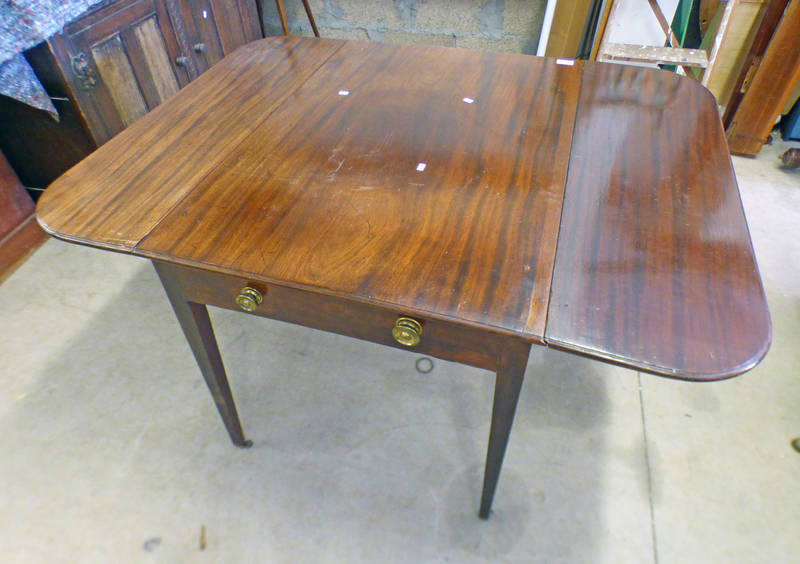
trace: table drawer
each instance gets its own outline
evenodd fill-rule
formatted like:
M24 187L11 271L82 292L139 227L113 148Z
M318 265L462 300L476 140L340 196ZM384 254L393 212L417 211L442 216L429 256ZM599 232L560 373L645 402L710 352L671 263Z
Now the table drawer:
M410 314L401 310L353 301L339 297L271 284L265 284L241 277L211 272L184 266L168 265L178 280L187 299L195 302L245 312L237 305L236 298L245 287L255 288L261 295L263 301L251 313L261 316L336 333L490 370L496 370L501 351L514 337L460 324ZM405 346L395 340L391 331L400 316L413 318L423 326L420 341L416 346Z

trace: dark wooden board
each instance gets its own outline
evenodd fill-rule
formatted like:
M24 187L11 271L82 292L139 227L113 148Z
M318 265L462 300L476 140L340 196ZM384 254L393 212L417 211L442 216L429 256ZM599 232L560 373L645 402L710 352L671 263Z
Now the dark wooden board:
M37 223L35 216L31 214L16 230L10 233L4 238L0 240L0 284L13 273L15 269L22 265L27 257L42 245L48 239L47 235Z
M0 152L0 241L22 224L34 212L34 203L24 188L2 152Z
M731 376L752 368L766 353L770 340L770 320L738 191L713 95L693 81L673 74L614 65L595 65L584 69L549 310L546 341L552 345L653 373L691 379L709 379Z
M33 213L34 209L34 204L1 151L0 154L0 283L34 250L45 240L46 236L36 223Z

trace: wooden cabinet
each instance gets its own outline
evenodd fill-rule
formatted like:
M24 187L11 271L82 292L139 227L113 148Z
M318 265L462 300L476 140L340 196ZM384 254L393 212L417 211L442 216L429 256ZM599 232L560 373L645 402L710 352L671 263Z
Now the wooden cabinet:
M64 74L85 120L92 138L98 145L104 142L173 94L191 79L185 69L179 66L181 50L165 4L156 0L126 0L108 5L85 16L65 28L63 32L47 41L56 61Z
M258 12L254 0L173 0L170 4L175 4L181 20L184 24L182 31L185 35L185 55L188 60L190 73L193 77L203 72L218 61L224 56L243 44L263 36Z
M166 99L237 47L263 36L255 0L117 0L102 3L65 27L61 33L26 53L27 57L49 94L54 97L62 119L57 124L45 112L21 108L22 104L7 98L0 99L0 145L25 185L43 187L93 149L100 145Z

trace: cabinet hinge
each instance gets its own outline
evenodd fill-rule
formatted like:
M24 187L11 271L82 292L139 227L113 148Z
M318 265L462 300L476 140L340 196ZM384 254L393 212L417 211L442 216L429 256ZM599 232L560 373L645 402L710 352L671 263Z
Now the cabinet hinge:
M71 58L71 65L75 74L78 79L80 88L84 90L90 90L96 86L97 82L92 67L89 63L85 54L81 52L77 55Z

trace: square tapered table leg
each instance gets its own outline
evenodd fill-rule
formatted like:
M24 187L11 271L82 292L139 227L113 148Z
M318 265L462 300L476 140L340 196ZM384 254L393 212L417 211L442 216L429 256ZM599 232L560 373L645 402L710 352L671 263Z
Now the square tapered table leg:
M479 516L483 519L488 519L513 421L530 349L531 344L521 341L512 341L510 346L502 352L496 377L490 433Z
M252 446L252 441L246 440L242 428L230 388L206 305L188 301L178 280L173 274L171 265L163 262L153 261L155 269L159 276L174 311L209 389L226 428L233 442L237 446L246 448Z

